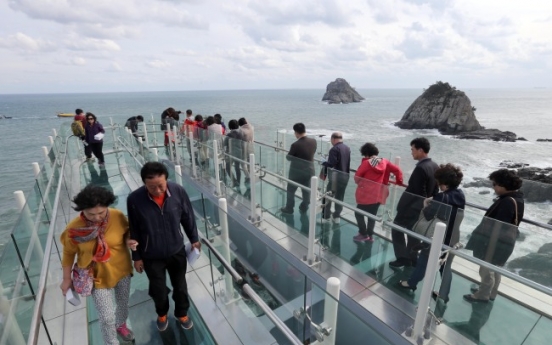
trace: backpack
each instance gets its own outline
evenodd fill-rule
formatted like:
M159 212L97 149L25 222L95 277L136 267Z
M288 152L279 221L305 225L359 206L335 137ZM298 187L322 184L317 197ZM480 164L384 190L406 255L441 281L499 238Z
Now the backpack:
M73 135L80 137L81 137L85 136L85 132L81 121L77 120L71 124L71 128Z

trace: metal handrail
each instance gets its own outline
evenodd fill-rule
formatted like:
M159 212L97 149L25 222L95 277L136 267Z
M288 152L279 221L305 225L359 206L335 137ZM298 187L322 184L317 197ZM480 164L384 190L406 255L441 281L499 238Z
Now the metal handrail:
M297 337L262 299L247 283L242 283L245 281L226 260L222 256L212 245L207 239L201 237L201 242L210 250L224 267L232 276L234 280L238 283L251 299L256 304L262 309L265 314L273 323L278 329L292 344L300 345L304 344Z
M35 304L29 330L29 334L27 344L30 345L34 345L38 342L39 329L43 306L47 280L50 262L49 257L43 260L39 282L38 289L35 296ZM65 141L65 148L64 157L61 166L56 192L47 239L44 251L44 255L45 257L51 253L55 228L55 221L57 217L60 196L63 183L64 171L67 159L67 152L69 137Z

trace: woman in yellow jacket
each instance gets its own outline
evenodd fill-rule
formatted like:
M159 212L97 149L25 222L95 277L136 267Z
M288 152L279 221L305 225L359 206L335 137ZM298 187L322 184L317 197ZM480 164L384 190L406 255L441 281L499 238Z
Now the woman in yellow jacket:
M73 287L72 274L72 268L76 257L76 268L89 270L93 277L93 284L91 293L98 315L104 341L106 345L119 345L117 334L124 341L132 341L134 337L133 332L127 327L126 322L128 315L128 305L130 290L130 279L133 272L129 250L126 243L129 233L127 219L121 211L108 207L115 202L115 195L110 191L99 186L89 185L79 192L73 200L75 205L74 209L81 212L79 216L70 221L61 236L63 251L62 265L63 269L63 280L60 287L64 296ZM113 302L113 292L115 296L116 306Z

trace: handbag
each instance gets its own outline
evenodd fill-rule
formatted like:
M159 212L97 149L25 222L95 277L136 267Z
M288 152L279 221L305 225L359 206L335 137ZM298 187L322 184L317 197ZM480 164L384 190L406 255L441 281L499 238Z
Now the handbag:
M72 271L72 278L74 290L79 294L84 297L90 296L94 285L93 267L93 263L85 268L79 268L75 262Z
M432 238L434 234L436 222L440 219L438 217L441 206L440 204L434 216L429 220L425 218L424 211L424 207L420 212L417 222L413 225L412 231L428 238ZM448 195L444 194L446 198L445 204L449 203L448 202Z

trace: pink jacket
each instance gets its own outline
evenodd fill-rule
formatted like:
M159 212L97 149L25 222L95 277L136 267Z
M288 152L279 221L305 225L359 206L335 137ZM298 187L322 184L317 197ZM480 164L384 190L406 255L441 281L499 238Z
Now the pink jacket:
M403 175L401 169L387 160L376 156L373 156L369 158L363 158L354 178L356 184L358 184L355 195L357 204L363 204L368 205L378 203L385 204L389 194L388 187L390 174L393 173L396 178L397 185L403 185Z

